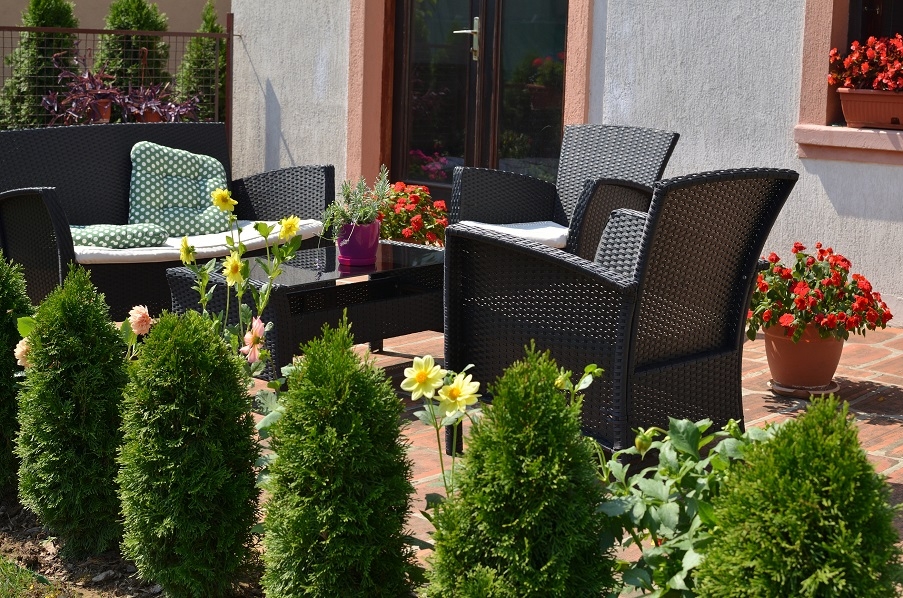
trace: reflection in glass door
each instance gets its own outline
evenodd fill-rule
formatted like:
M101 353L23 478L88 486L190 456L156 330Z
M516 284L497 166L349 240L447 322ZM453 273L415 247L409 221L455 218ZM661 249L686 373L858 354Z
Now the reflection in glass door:
M561 136L567 9L567 0L398 0L396 21L392 167L392 178L430 186L434 197L449 197L453 167L462 165L498 168L555 180Z

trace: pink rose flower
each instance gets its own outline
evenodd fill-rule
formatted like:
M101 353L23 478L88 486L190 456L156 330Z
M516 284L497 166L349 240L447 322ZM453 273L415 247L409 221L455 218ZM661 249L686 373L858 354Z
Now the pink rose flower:
M259 361L259 356L261 347L265 333L265 327L260 317L255 317L252 321L251 329L245 334L244 339L245 345L239 349L241 353L245 354L249 363L253 363Z
M139 305L132 308L129 313L129 319L130 327L136 335L146 335L149 331L153 321L148 312L146 306Z

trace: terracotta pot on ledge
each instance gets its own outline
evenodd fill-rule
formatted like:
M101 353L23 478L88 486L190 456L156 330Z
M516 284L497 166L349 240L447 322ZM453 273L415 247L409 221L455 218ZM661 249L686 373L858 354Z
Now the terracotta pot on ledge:
M835 337L821 338L815 326L809 324L798 342L794 343L791 336L785 334L785 329L781 326L774 326L764 329L766 355L772 378L768 385L775 394L800 398L808 398L812 395L829 394L838 391L839 385L832 380L841 359L844 341Z
M848 127L863 128L879 128L903 130L903 92L860 89L838 88L837 91L841 101L842 110Z

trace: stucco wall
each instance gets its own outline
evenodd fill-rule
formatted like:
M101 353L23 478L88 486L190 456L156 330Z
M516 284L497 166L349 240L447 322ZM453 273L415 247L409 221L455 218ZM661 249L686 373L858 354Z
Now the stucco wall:
M349 32L349 2L306 0L269 0L263 4L258 0L232 0L236 38L234 48L233 121L232 148L234 177L293 165L314 164L335 164L337 182L344 179L347 121L347 87Z
M595 122L644 126L675 130L681 135L665 176L730 167L761 166L792 168L802 175L768 240L766 250L785 256L796 239L811 247L818 240L849 257L855 270L867 276L898 316L891 324L903 326L903 167L797 158L793 132L799 113L802 33L804 3L767 0L752 3L735 0L714 4L706 0L597 0L597 6L607 13L605 56L593 52L592 79L604 81L602 98L591 96L590 119Z

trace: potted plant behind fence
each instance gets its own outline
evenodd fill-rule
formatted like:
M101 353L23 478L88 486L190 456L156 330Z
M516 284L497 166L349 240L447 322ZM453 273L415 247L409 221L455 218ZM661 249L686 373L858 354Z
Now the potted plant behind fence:
M841 356L844 342L851 333L862 334L867 330L885 327L892 315L879 293L873 292L871 283L861 274L850 274L851 263L847 258L816 242L814 254L805 253L806 247L797 241L793 246L794 262L787 267L774 251L768 256L769 267L758 275L748 314L747 336L753 341L759 328L764 329L766 354L772 377L769 387L777 394L807 398L811 395L835 392L838 388L833 378Z
M899 33L892 37L869 37L864 45L857 41L852 42L849 54L842 56L835 47L829 52L829 85L841 85L837 90L840 97L842 109L848 127L871 127L893 129L903 129L903 93L903 59L903 37Z
M339 264L347 266L367 266L375 263L380 233L380 207L388 200L391 187L388 181L388 170L383 164L372 189L368 188L363 176L354 185L346 179L342 184L339 198L325 209L323 221L323 232L334 239L336 244Z
M60 70L59 77L60 81L67 80L68 91L64 93L50 92L42 98L42 106L53 115L51 125L62 119L63 124L90 123L105 123L110 121L112 104L118 102L120 91L111 84L114 77L106 73L104 66L93 72L87 68L84 58L76 52L71 60L77 68L73 71L64 60L65 51L54 54L53 63Z

